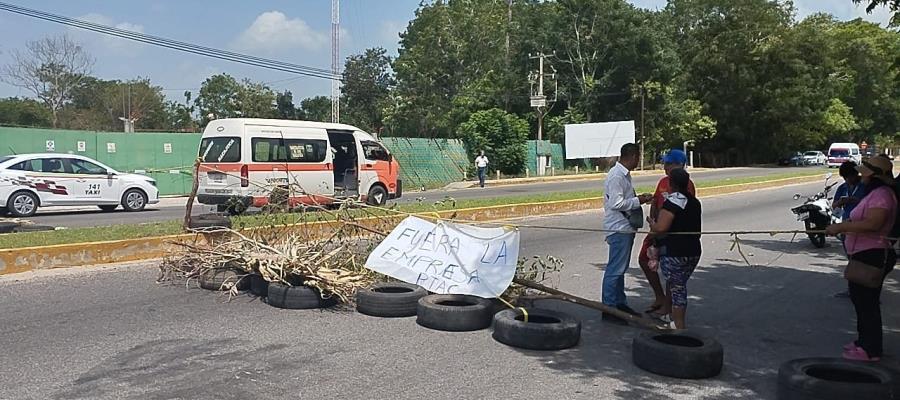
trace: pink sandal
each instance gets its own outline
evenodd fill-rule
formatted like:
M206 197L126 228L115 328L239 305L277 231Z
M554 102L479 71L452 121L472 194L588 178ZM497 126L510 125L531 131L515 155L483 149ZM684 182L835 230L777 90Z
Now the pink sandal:
M842 355L844 359L867 362L875 362L880 361L880 357L870 357L864 349L858 347L851 350L846 350Z

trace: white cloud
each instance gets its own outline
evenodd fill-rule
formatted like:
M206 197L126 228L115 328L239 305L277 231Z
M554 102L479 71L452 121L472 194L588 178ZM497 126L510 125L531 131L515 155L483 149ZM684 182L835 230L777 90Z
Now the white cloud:
M397 43L400 39L399 35L406 29L407 25L408 24L397 21L387 20L382 22L380 28L382 40L387 41L395 48Z
M136 54L136 50L140 47L137 42L109 35L92 32L75 28L69 28L70 32L79 40L88 43L97 45L118 51L126 51L132 54ZM76 18L83 21L140 33L144 33L144 26L123 21L118 22L107 16L97 13L91 13Z
M330 36L312 29L306 22L299 18L289 19L284 13L277 11L269 11L259 15L250 26L237 37L232 46L236 49L244 51L264 51L268 52L291 49L317 50L329 44Z

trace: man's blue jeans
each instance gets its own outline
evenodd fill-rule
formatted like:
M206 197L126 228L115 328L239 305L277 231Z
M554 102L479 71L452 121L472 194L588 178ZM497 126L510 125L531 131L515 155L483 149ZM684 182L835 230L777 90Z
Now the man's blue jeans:
M635 238L635 233L614 233L609 235L606 239L609 249L609 256L603 277L602 286L602 300L603 304L614 307L627 304L625 292L624 275L630 264L631 254Z
M484 188L486 176L486 167L478 167L478 175L480 187Z

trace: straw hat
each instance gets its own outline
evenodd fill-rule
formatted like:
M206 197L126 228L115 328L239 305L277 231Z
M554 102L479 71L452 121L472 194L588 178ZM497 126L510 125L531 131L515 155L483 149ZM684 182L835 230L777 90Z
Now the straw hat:
M858 166L856 168L862 176L876 178L889 185L894 183L892 171L893 162L886 157L882 156L875 156L877 157L872 157L865 160Z

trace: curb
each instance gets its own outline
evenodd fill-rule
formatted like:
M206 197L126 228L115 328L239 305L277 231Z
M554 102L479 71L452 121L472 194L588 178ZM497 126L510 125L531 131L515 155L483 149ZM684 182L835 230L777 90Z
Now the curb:
M169 236L99 242L82 243L0 250L0 275L47 269L85 266L156 259L160 259L181 248L177 243L200 243L206 240L204 235L191 233ZM494 221L533 216L557 214L598 209L603 205L602 197L587 198L539 203L514 204L444 211L418 214L427 218L438 216L443 219L454 219L459 221L480 222ZM698 189L698 197L707 197L821 181L818 175L752 183L711 187ZM358 224L371 229L384 229L386 224L397 224L406 216L400 215L393 217L370 217L357 220ZM304 229L311 239L322 237L333 230L334 221L323 221L304 225ZM289 225L255 229L280 229L286 233L293 230Z

